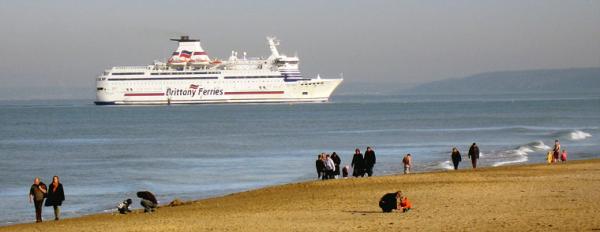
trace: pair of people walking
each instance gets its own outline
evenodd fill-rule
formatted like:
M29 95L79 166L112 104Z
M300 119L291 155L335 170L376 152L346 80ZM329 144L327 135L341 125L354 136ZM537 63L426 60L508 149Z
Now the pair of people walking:
M477 168L477 163L480 156L480 152L478 147L476 143L473 143L470 148L468 153L468 157L471 161L473 169ZM460 162L462 161L462 158L459 150L455 147L453 147L452 150L451 154L451 158L454 168L454 170L457 170Z
M373 175L373 170L376 163L376 156L374 151L371 147L367 147L364 157L359 148L355 149L355 153L353 157L351 165L353 169L353 177L363 177L366 173L369 177Z
M52 206L54 210L55 220L59 220L60 216L60 207L65 199L64 194L64 190L62 185L58 176L54 176L51 185L47 186L41 181L39 177L34 178L34 182L30 189L29 195L29 199L30 203L34 203L35 210L36 214L36 223L42 222L42 205L45 205L47 207ZM44 199L46 200L44 204Z

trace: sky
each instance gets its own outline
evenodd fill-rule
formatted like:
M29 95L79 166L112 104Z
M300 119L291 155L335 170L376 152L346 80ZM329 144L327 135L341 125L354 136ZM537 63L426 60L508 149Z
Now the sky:
M155 60L163 60L177 47L170 39L185 35L201 40L203 48L213 57L227 58L232 51L247 52L249 56L269 56L265 36L277 36L281 41L280 52L290 55L297 54L301 60L301 71L307 76L338 77L342 72L347 85L367 84L399 87L492 71L600 66L600 1L522 0L422 1L379 0L361 1L346 0L236 1L120 1L114 0L92 1L27 1L7 0L0 3L0 99L71 98L94 98L94 80L103 70L113 66L150 64Z

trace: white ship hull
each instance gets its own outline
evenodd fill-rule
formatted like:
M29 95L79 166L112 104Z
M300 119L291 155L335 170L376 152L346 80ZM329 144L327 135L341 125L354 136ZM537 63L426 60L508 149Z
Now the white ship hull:
M184 79L154 80L148 80L146 76L134 77L128 77L127 79L101 76L97 82L97 94L95 103L99 105L112 105L174 104L233 103L272 103L295 102L327 102L332 93L342 81L342 79L307 79L290 82L282 78L223 79L223 78L207 80L192 80Z
M180 44L167 63L156 62L152 65L144 66L133 66L113 67L107 70L96 79L96 104L100 105L121 104L129 105L150 104L185 104L208 103L270 103L293 102L326 102L334 91L342 81L342 79L303 78L299 70L299 58L295 56L291 57L279 53L276 47L279 43L273 38L267 38L272 55L267 58L246 58L246 52L241 59L234 50L227 61L223 61L216 59L211 60L200 44L199 40L190 39L185 35L179 39L172 39Z

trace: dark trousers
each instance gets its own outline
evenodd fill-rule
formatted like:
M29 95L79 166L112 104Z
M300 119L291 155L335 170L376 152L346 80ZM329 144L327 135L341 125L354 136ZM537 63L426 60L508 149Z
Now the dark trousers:
M43 199L41 200L34 200L34 203L36 215L36 222L42 222L42 215Z
M458 169L459 161L453 161L454 169L455 170L457 170Z
M372 176L373 172L373 166L370 166L366 168L365 171L366 173L369 177ZM363 175L364 177L364 174Z
M153 212L157 205L150 201L151 200L142 199L140 203L144 208L144 212Z
M477 159L473 158L471 159L473 168L475 169L477 165Z

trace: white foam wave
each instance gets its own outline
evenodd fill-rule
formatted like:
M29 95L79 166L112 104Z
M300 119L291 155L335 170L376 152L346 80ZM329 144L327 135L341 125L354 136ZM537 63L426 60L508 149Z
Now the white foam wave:
M535 141L530 143L519 146L517 148L508 150L500 151L493 155L490 155L490 158L498 159L499 161L493 162L492 166L497 167L495 166L500 166L508 164L527 162L529 158L528 155L533 152L547 150L551 148L545 144L541 141Z
M574 131L570 132L568 135L568 139L573 140L583 140L593 136L591 134L583 131L577 130Z
M448 160L446 161L441 162L437 165L438 167L439 168L448 170L452 170L454 169L451 163L452 162Z

